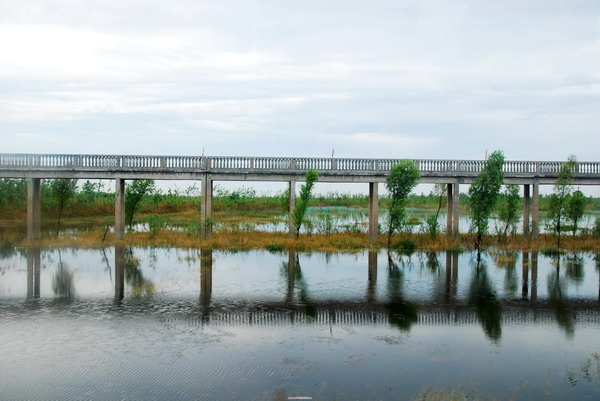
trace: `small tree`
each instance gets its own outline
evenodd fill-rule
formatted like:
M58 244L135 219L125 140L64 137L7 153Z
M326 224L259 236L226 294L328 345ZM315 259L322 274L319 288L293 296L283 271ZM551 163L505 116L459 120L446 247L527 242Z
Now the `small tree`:
M567 201L573 189L572 185L574 178L574 173L577 163L575 156L571 155L568 159L568 161L562 164L556 181L554 187L554 192L550 197L550 202L548 215L550 219L552 228L557 237L557 246L560 247L560 243L562 228L562 223L567 214Z
M420 172L412 160L402 160L392 166L390 173L386 178L386 187L390 196L390 201L388 209L388 250L391 245L391 236L396 230L400 230L404 226L405 214L405 206L407 197L418 182L420 176Z
M447 192L446 188L446 184L435 184L434 188L430 195L438 198L438 206L435 215L428 216L425 221L427 231L432 239L435 239L439 231L439 215L444 202Z
M125 211L125 219L128 226L132 226L134 215L138 208L140 203L145 196L155 192L155 185L154 180L133 180L126 188Z
M499 220L504 224L502 231L502 235L506 236L510 227L515 227L519 218L519 204L520 198L519 193L519 189L517 185L510 184L505 186L504 198L499 208L498 215Z
M306 176L306 180L305 184L301 186L299 198L297 200L293 213L296 236L298 239L300 231L309 202L312 195L312 191L314 184L318 179L319 174L317 170L312 169L308 169Z
M485 163L482 171L476 178L469 189L469 207L471 211L471 224L476 233L477 260L480 261L481 257L480 252L483 236L487 232L490 215L494 208L503 182L503 172L504 156L501 151L495 151L489 157Z
M58 235L60 230L60 226L62 214L64 208L68 201L73 198L76 193L77 185L77 179L54 179L50 184L50 188L52 197L54 198L58 205L59 211L58 215L57 230L56 234Z
M576 191L568 198L567 203L566 213L568 218L572 221L573 225L573 235L576 235L579 220L583 217L584 212L586 204L586 198L580 190Z

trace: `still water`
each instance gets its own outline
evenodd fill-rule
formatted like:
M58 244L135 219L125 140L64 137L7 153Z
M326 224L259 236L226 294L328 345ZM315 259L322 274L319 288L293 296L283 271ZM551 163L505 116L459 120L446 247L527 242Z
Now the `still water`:
M99 249L1 249L0 259L0 398L8 400L103 400L108 399L173 400L281 400L304 396L316 400L412 400L426 389L451 390L462 387L481 396L492 395L498 399L559 399L596 400L600 398L600 262L594 254L564 254L559 260L536 253L491 252L478 267L472 253L417 253L410 256L370 252L350 254L244 252L240 253L178 249L114 248Z

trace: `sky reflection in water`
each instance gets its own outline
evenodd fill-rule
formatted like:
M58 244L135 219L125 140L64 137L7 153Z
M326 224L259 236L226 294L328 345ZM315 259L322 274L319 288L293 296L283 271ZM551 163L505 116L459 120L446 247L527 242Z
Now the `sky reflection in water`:
M599 269L594 254L565 255L559 260L533 253L497 251L487 255L478 267L471 253L419 253L408 256L368 253L349 254L244 252L239 253L174 249L107 248L103 250L61 249L4 249L0 257L0 304L3 365L0 386L8 399L274 399L278 396L310 396L314 399L410 399L426 388L456 388L465 384L483 395L494 393L497 397L597 399L600 389L600 356Z

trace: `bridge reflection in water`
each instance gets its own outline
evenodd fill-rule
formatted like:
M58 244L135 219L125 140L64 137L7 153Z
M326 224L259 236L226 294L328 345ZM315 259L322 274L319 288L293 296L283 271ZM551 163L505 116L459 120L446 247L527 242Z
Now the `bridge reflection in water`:
M386 258L374 251L368 253L365 277L365 292L363 298L347 299L312 299L309 285L303 274L299 253L291 252L282 260L279 273L283 287L281 301L213 300L213 250L200 250L199 297L197 303L179 308L177 313L170 315L169 319L181 318L204 325L254 325L258 326L299 325L391 325L408 332L414 325L480 325L491 341L500 340L503 326L527 324L559 325L569 336L574 334L576 324L587 323L600 324L600 280L598 297L570 299L565 296L565 274L560 274L561 268L572 270L571 274L577 274L577 261L568 261L564 268L559 262L549 274L547 281L547 295L542 299L538 298L538 252L522 252L521 283L512 283L517 289L515 297L498 297L485 264L462 267L470 270L467 294L459 295L458 287L459 275L459 253L445 252L445 267L441 264L437 253L423 253L423 265L436 272L433 285L427 297L414 299L406 295L405 272L406 258L395 256ZM154 285L143 275L131 248L115 245L114 272L114 303L125 306L126 282L132 287L148 289ZM27 248L27 300L34 300L40 297L40 247ZM61 261L53 281L55 295L67 299L72 298L73 291L71 274ZM385 259L386 276L382 278L385 286L378 286L378 259Z

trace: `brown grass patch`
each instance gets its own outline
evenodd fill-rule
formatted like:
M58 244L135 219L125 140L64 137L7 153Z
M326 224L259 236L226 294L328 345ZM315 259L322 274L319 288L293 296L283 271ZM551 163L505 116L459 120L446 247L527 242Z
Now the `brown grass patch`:
M325 234L302 234L298 239L292 238L286 233L279 233L255 231L216 231L210 238L202 238L197 234L171 230L160 230L152 237L152 233L144 232L126 233L125 238L120 244L141 247L157 247L204 248L228 250L241 250L266 249L275 245L284 250L336 252L353 252L383 249L387 246L387 237L381 234L376 241L371 241L366 234L343 233ZM92 248L115 244L114 236L110 233L103 240L104 230L99 228L98 230L48 237L38 241L28 241L23 239L23 234L7 232L0 233L0 239L6 239L16 244L29 245L75 247ZM442 234L435 239L423 234L400 234L393 236L393 242L409 237L415 241L419 250L434 251L442 251L459 248L473 249L474 237L470 235L460 235L456 240ZM555 246L555 238L550 235L542 235L539 240L531 241L524 239L520 236L500 239L493 237L486 238L485 245L496 249L517 251L536 250ZM562 240L563 249L571 251L585 251L600 252L600 241L590 236L566 237Z

